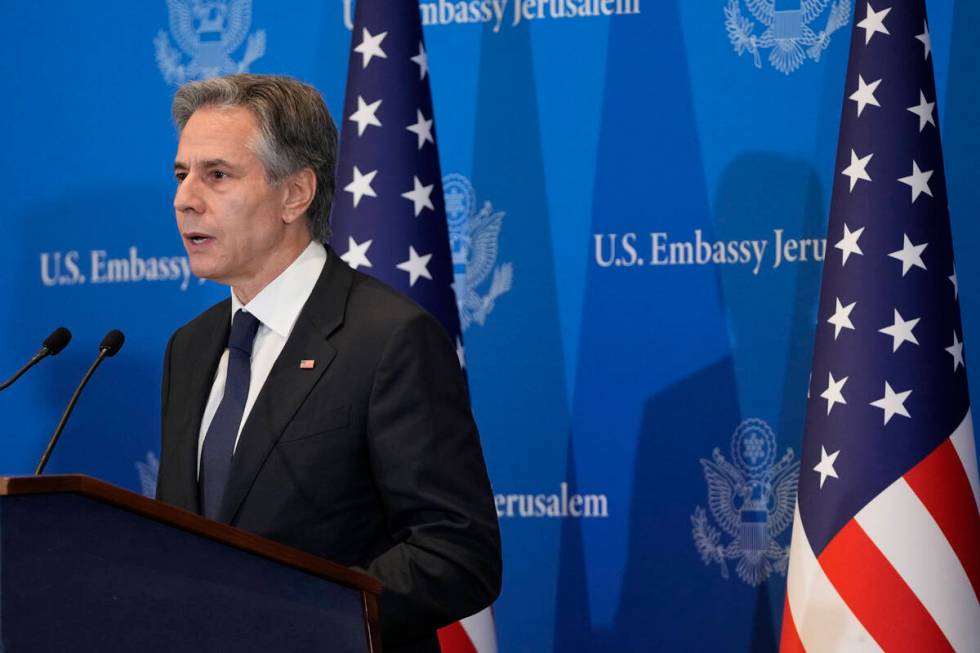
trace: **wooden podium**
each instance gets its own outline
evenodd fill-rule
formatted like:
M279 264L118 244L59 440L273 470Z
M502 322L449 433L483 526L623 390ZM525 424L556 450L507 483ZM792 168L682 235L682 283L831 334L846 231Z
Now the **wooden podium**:
M377 602L382 587L376 579L316 557L82 475L0 478L0 652L87 651L189 652L194 651L314 651L380 653Z

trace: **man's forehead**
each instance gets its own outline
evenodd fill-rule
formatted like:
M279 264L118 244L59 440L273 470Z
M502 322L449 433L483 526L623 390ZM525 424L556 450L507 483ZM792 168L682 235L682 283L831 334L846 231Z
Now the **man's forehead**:
M177 158L188 157L196 160L223 159L247 153L249 145L257 133L258 124L253 112L243 107L213 107L207 106L199 109L191 115L180 134Z

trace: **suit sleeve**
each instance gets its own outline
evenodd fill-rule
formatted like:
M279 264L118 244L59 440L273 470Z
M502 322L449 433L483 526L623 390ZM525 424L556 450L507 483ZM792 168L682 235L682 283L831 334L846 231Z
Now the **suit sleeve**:
M383 501L389 530L397 544L369 563L367 571L380 579L385 587L381 600L382 633L386 645L397 644L474 613L490 604L499 595L502 570L498 524L488 477L460 366L454 349L440 326L427 313L413 318L395 332L386 346L376 373L368 410L368 438L373 471Z

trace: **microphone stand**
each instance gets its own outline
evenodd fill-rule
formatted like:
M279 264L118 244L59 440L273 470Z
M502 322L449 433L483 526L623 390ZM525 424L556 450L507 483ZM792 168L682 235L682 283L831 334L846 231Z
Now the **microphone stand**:
M15 382L30 369L44 358L50 353L46 347L42 347L34 356L11 377L0 384L0 391L4 390Z
M74 392L44 452L34 472L34 476L40 476L44 469L77 402L81 393L96 369L109 354L110 349L106 347L102 347L97 357L88 370L79 385Z
M9 379L0 384L0 391L4 390L15 382L25 373L35 365L48 356L58 355L71 341L72 336L69 330L64 327L59 327L52 332L43 342L41 347L34 356Z

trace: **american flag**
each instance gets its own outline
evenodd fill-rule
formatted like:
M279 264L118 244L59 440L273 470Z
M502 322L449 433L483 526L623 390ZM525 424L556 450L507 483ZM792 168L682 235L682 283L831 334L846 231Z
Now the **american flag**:
M430 90L428 56L425 47L418 4L404 0L359 0L356 6L337 174L338 191L332 213L333 247L348 265L375 277L405 293L436 317L454 342L461 365L466 368L458 309L452 285L454 277ZM493 614L489 608L439 631L443 653L497 653Z
M848 65L817 326L780 651L980 651L980 489L969 399L937 110L930 35L923 0L874 0L857 5Z

